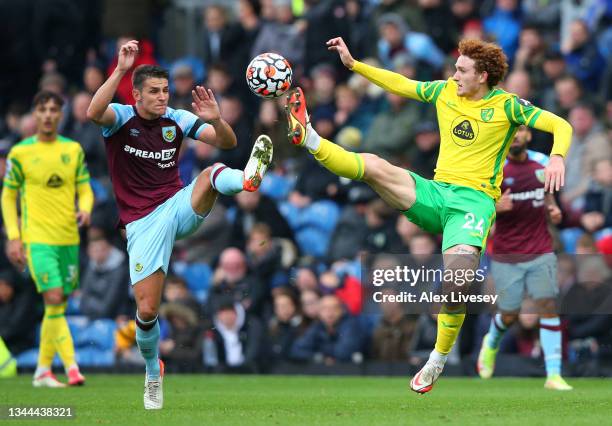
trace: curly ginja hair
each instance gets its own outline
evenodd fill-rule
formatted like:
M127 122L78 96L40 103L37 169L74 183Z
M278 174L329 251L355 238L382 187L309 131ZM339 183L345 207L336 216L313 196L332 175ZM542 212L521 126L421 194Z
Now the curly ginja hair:
M506 75L508 68L507 56L504 53L501 47L495 44L476 39L468 39L460 41L458 49L460 54L465 56L475 61L475 68L477 72L481 73L486 71L488 75L487 82L489 88L496 86Z

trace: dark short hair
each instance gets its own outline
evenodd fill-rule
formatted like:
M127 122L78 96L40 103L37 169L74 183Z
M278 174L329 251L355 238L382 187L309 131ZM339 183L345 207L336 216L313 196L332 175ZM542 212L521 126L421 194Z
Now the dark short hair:
M156 65L145 64L139 66L135 68L132 77L132 83L134 88L141 90L145 81L150 78L160 78L164 79L169 80L169 72L165 69L161 67Z
M35 95L32 102L32 107L35 108L39 105L43 105L51 100L57 104L61 108L64 104L63 98L54 92L47 90L42 90Z

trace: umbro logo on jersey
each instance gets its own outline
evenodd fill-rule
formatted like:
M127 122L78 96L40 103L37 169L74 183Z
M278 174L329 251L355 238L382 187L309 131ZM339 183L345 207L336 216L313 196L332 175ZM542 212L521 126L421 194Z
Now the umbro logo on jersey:
M135 128L131 128L129 131L130 136L134 137L138 137L140 133L140 131L139 130Z
M50 178L49 178L47 182L47 186L53 188L57 188L62 186L64 182L62 178L58 175L56 174L52 174Z

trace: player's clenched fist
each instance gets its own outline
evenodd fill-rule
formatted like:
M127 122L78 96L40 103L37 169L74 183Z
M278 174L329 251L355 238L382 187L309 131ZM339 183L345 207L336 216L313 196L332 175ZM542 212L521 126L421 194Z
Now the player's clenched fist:
M326 44L328 46L328 50L338 52L339 55L342 62L347 68L352 69L355 61L347 47L344 41L341 37L337 37L329 40Z

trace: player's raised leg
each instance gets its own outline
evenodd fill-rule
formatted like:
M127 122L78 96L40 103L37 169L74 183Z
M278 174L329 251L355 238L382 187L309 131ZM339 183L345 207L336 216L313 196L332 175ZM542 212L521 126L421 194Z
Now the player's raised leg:
M496 358L501 340L510 326L518 319L518 312L510 312L506 313L496 313L491 320L489 330L483 338L477 362L477 371L480 377L484 379L492 378L494 371Z
M265 174L272 161L273 155L273 147L272 142L268 136L264 135L260 135L255 142L248 161L244 170L232 169L221 163L215 164L209 174L210 183L215 190L225 195L234 195L244 190L253 192L258 189ZM205 184L201 183L200 190L196 193L201 194L205 189Z
M361 154L348 151L330 141L320 137L309 122L305 97L300 87L289 92L286 109L289 131L289 139L294 145L307 148L320 163L331 172L339 176L355 180L362 180L375 190L382 199L395 209L402 211L409 209L415 203L415 180L407 170L394 166L387 161L373 154Z
M158 348L160 336L160 329L158 319L158 312L165 275L161 269L136 283L133 288L137 306L136 321L136 340L141 354L145 360L146 369L144 391L144 409L163 409L163 376L164 372L163 363L159 358Z

